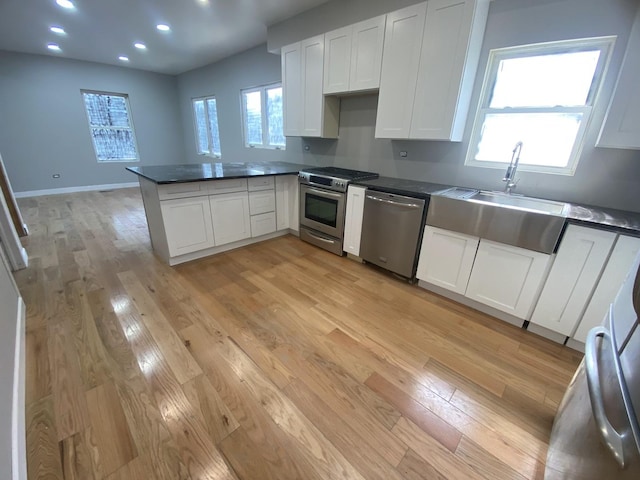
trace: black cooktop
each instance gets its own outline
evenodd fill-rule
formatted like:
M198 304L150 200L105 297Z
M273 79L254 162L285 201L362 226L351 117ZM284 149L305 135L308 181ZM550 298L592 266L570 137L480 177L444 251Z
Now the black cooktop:
M378 178L379 174L371 172L361 171L354 170L336 167L315 167L313 168L306 168L301 170L301 173L307 173L313 175L330 177L347 180L351 182Z

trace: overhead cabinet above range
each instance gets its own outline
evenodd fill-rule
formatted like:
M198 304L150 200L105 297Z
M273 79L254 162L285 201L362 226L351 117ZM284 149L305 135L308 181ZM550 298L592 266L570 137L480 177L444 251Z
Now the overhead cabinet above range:
M438 140L461 141L467 116L488 14L489 0L431 0L388 14L387 18L375 137L383 138Z

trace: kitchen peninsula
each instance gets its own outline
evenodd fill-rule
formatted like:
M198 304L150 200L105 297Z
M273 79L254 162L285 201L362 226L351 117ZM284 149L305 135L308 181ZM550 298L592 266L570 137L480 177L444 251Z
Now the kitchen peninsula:
M214 163L126 167L138 176L151 240L154 252L169 265L174 265L289 233L298 231L298 190L297 173L304 166L285 162L253 162L249 163Z

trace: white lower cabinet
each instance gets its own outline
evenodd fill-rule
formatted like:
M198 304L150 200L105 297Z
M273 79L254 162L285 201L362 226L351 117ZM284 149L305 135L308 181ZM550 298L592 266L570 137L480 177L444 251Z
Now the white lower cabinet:
M576 330L572 336L574 340L585 343L587 335L590 329L601 324L621 287L629 275L633 274L637 271L640 252L640 238L620 235L617 239L599 282ZM631 325L621 328L616 331L616 335L620 334L620 338L625 338ZM635 315L616 315L621 325L627 319L634 319Z
M562 239L553 265L530 322L564 335L570 336L579 322L597 284L617 235L617 233L570 224L567 229Z
M244 192L230 193L210 196L211 216L213 219L213 229L216 247L217 246L252 237L251 233L249 203L248 192Z
M210 203L208 195L195 197L166 200L161 202L161 210L167 238L167 242L170 256L176 256L215 246Z
M550 255L482 239L480 242L466 292L467 297L522 319L528 319L547 271Z
M345 221L344 240L343 247L344 251L353 255L359 256L364 208L364 199L366 192L366 188L352 185L348 187L346 208Z
M276 226L277 230L284 230L289 229L298 231L298 205L299 201L298 196L298 177L291 175L275 176L275 191L276 213Z
M251 237L257 237L271 233L276 232L276 216L275 212L270 212L256 215L252 215L250 219L251 231Z
M425 227L417 271L417 278L462 295L465 294L479 243L479 238L477 237L429 226Z

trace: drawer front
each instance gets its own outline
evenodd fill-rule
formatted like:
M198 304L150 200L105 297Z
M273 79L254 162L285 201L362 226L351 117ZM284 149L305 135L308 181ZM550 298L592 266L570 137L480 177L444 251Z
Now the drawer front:
M274 189L274 176L260 176L248 178L248 187L249 191L256 191L263 190Z
M159 199L164 200L176 198L187 198L202 195L206 195L208 192L208 187L207 182L188 182L182 183L164 184L158 185L158 191Z
M256 237L272 233L276 231L276 217L275 212L263 213L265 214L255 215L251 215L251 236Z
M216 180L209 183L209 194L217 194L239 192L247 190L247 178L240 178L238 179Z
M269 191L257 192L250 192L249 195L250 215L257 215L275 211L275 195L273 190L267 190Z

